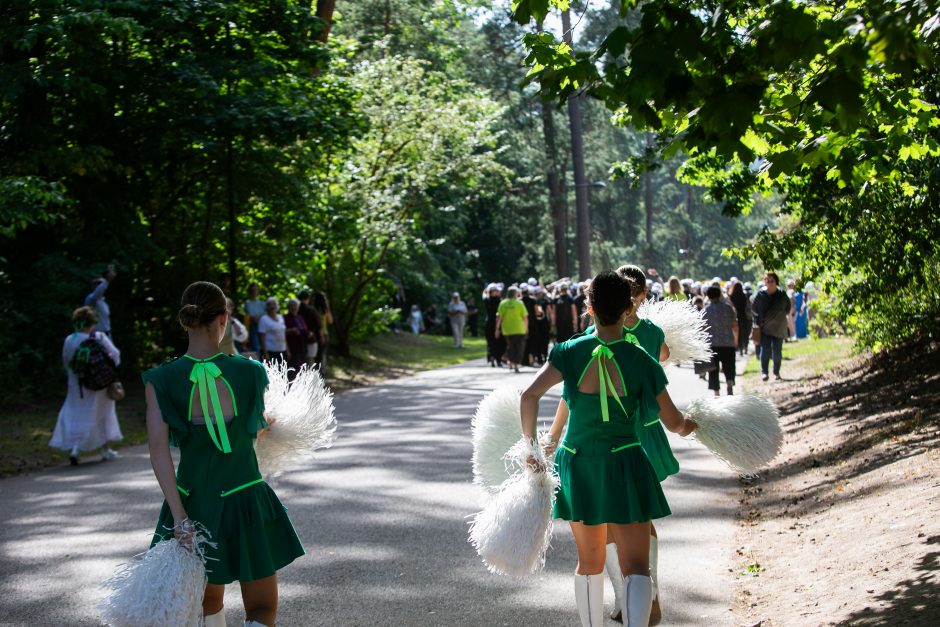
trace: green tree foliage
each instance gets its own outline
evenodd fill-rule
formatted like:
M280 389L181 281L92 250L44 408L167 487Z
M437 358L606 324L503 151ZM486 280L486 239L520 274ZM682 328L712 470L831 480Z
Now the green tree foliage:
M351 111L355 93L340 77L313 71L326 66L327 49L312 42L320 26L307 3L273 0L244 2L134 1L24 1L5 2L0 10L0 170L3 255L0 280L10 297L1 306L9 327L30 330L0 338L6 358L1 369L9 391L59 370L56 348L69 325L67 316L89 290L87 281L109 261L117 262L120 276L109 293L117 342L130 363L180 344L181 335L172 320L176 301L187 282L229 270L238 275L279 281L305 258L292 237L303 222L296 212L309 194L310 172L322 166L323 155L342 148L361 122Z
M394 293L395 283L387 276L390 270L416 264L428 278L442 278L448 274L430 249L444 245L449 236L460 238L466 229L467 213L474 204L505 187L508 171L496 161L500 146L498 124L503 108L473 91L472 86L428 69L426 62L389 54L357 63L350 80L360 95L358 109L369 123L368 131L353 141L347 151L334 155L335 167L329 180L329 193L322 206L326 212L314 221L324 227L317 248L325 252L320 258L314 281L324 285L334 306L335 328L340 350L346 352L357 331L371 329L367 318Z
M940 151L936 66L940 50L940 16L936 2L865 0L846 2L678 2L653 0L617 3L628 20L608 30L603 40L586 50L572 50L547 32L526 34L531 75L547 94L562 98L582 90L599 98L623 125L657 132L656 152L623 167L640 173L651 163L681 152L694 157L682 170L684 181L709 187L710 198L722 202L728 216L750 211L756 194L777 193L788 216L785 229L768 228L754 246L737 249L741 254L758 255L768 267L780 267L790 259L805 278L824 277L838 312L866 346L889 345L919 332L940 330L940 307L933 296L939 263L935 172ZM556 1L524 0L513 4L517 21L540 20ZM898 288L916 298L898 298Z

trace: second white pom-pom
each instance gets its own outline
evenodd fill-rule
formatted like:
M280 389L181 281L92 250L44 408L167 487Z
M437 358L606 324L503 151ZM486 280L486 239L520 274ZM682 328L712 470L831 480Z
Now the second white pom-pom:
M771 462L778 455L783 443L783 433L777 408L767 399L749 395L736 395L694 400L688 407L689 416L699 425L693 435L714 454L741 474L753 474Z

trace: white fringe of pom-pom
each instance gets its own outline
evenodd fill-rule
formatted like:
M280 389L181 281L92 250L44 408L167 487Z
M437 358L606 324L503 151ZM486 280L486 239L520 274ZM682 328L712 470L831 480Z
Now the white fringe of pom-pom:
M778 455L783 443L783 434L779 419L779 412L771 402L764 398L748 395L736 395L694 400L686 410L699 426L693 435L709 450L733 469L743 474L753 474L771 462Z
M692 362L697 361L711 361L712 355L708 326L700 311L688 301L663 300L658 302L645 301L639 308L637 312L638 317L649 320L662 329L665 335L665 343L669 346L670 356L664 363ZM654 359L658 359L659 355L653 355Z
M513 387L504 387L487 394L480 402L471 423L473 448L472 463L474 483L491 491L495 490L512 475L505 459L507 452L519 441L521 429L520 398L520 391Z
M134 560L120 566L104 584L107 594L98 606L103 622L114 627L199 627L202 623L202 604L207 581L204 552L204 545L216 546L208 540L208 531L197 523L192 549L182 546L176 538L161 541Z
M273 477L308 460L316 450L331 447L335 439L336 423L332 392L326 386L319 371L302 366L292 382L288 382L288 366L283 362L265 362L269 383L265 396L265 417L274 424L259 434L255 446L256 453L263 476Z
M469 533L469 539L491 573L515 576L524 576L540 570L544 564L552 533L552 511L554 503L554 496L558 483L557 477L549 471L527 468L513 476L501 485L498 492L489 499L482 510L473 516Z

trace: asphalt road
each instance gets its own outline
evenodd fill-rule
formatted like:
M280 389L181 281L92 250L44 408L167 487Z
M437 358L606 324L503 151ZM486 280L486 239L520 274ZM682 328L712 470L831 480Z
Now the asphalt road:
M471 484L469 423L479 399L492 388L509 383L525 384L535 372L531 368L518 375L472 362L341 394L336 400L339 427L337 445L321 454L309 470L294 472L271 482L292 518L309 554L280 572L279 625L528 626L570 626L578 624L571 574L576 564L575 545L566 524L558 523L544 572L524 580L489 575L466 540L468 517L480 508L482 492ZM101 595L99 585L119 564L147 547L162 498L150 468L145 447L132 447L111 463L93 461L0 481L0 625L98 625L94 605ZM699 445L676 437L672 442L683 471L663 484L674 515L658 523L661 540L660 575L665 625L731 625L729 609L736 478ZM687 369L669 368L670 392L681 406L706 392L705 385ZM227 588L226 606L228 625L241 625L244 619L237 584ZM542 401L542 416L548 421L558 397L556 392ZM606 593L608 607L613 602L609 583Z

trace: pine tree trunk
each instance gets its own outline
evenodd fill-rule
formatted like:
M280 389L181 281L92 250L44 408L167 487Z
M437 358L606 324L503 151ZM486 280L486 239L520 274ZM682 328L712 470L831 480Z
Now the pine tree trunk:
M552 106L547 102L543 100L541 110L542 123L548 167L546 179L549 192L549 206L553 229L556 271L558 277L568 276L567 207L564 185L564 166L559 161L556 140L556 134Z
M324 25L323 29L315 39L323 43L327 43L330 31L332 26L336 0L316 0L316 16L324 21Z
M568 105L573 169L574 173L576 202L576 235L578 259L578 273L581 278L591 278L590 238L591 232L589 211L587 198L588 190L586 179L583 152L582 120L580 106L580 97L576 95L568 99ZM562 14L563 35L566 43L573 48L569 10L564 10Z

